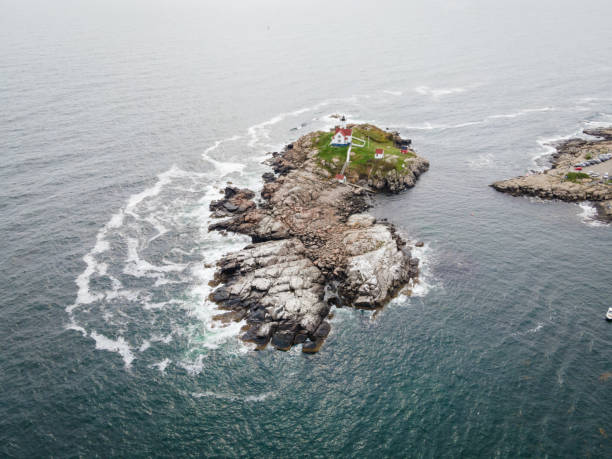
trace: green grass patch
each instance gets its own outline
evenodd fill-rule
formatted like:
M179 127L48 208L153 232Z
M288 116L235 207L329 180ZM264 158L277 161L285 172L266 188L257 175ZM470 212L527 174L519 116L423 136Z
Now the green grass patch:
M580 172L568 172L565 177L566 180L576 183L581 179L590 178L588 174Z
M356 173L361 177L366 177L380 169L384 174L393 168L401 173L408 168L404 165L404 160L417 156L410 149L407 154L402 154L400 149L396 147L391 134L371 125L363 125L353 128L353 137L363 139L367 144L363 147L352 146L351 156L347 174ZM348 147L338 147L329 145L333 136L333 132L321 133L317 143L319 164L333 174L339 173L346 159ZM381 147L384 151L384 159L374 159L375 150Z

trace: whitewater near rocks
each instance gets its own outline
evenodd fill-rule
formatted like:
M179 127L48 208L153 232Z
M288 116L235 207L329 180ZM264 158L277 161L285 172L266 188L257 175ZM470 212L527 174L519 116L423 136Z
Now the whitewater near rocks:
M246 320L242 339L264 347L270 340L275 349L286 350L300 343L304 352L317 352L332 328L326 320L333 304L370 308L383 306L418 273L418 260L412 256L409 244L397 234L395 226L387 221L379 221L365 212L369 206L369 195L373 190L353 184L342 184L330 179L328 173L318 165L316 141L321 133L309 133L274 155L270 162L276 175L270 172L263 175L265 183L261 193L262 201L257 205L252 190L225 187L223 198L211 203L210 208L213 216L220 219L208 229L224 232L229 231L249 235L253 243L239 251L226 255L218 261L215 282L219 285L210 296L225 312L216 317L223 322ZM401 183L411 186L419 175L428 168L428 161L417 157L413 167L404 173L409 177Z

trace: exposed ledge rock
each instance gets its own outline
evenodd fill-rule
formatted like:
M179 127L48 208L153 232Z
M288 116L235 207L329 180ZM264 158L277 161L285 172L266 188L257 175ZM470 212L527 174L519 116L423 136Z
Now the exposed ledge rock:
M370 308L381 307L413 278L418 275L418 260L414 259L404 240L397 234L393 225L387 222L377 222L373 216L363 213L369 206L369 192L359 187L340 184L328 178L326 172L316 163L318 133L311 133L301 138L282 152L274 154L270 164L277 175L264 174L264 184L261 194L263 201L257 207L252 191L229 187L225 189L223 198L210 204L211 212L221 219L210 226L209 230L232 231L251 236L253 243L241 250L224 256L217 264L216 281L219 285L211 295L211 299L228 312L219 316L221 320L246 320L247 325L242 339L262 347L270 343L280 351L301 343L303 352L317 352L332 329L325 319L329 314L332 298L337 303Z
M597 211L599 219L605 222L612 223L612 201L604 201L595 203L595 207Z
M394 168L385 173L378 171L367 179L367 185L379 191L383 191L391 193L397 193L406 189L411 188L415 185L418 178L421 174L429 169L429 163L426 159L419 157L407 159L407 170L400 174Z
M612 127L608 127L606 128L596 128L584 129L583 132L588 135L599 137L605 140L612 140Z

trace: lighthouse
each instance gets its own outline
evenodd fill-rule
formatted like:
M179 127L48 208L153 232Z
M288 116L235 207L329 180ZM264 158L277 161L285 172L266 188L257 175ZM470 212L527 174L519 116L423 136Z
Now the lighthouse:
M332 146L346 146L351 143L352 135L352 129L346 128L346 119L343 115L340 121L340 126L335 128L335 132L332 138L331 143Z

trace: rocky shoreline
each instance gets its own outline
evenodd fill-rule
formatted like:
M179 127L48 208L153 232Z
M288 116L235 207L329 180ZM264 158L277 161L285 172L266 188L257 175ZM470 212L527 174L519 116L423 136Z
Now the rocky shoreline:
M540 173L530 174L496 182L491 185L495 190L517 196L534 196L546 199L557 199L570 202L592 201L596 209L598 219L607 222L612 222L612 183L608 180L591 177L583 173L577 173L576 165L599 155L612 152L612 127L608 128L584 129L583 133L596 137L596 140L570 139L561 143L556 147L556 151L551 157L551 168ZM612 161L602 164L585 167L585 169L603 173L612 170Z
M347 305L365 308L380 308L418 275L418 260L412 257L409 244L396 231L394 225L386 221L379 221L365 212L370 205L370 195L374 190L350 182L375 185L376 191L396 192L414 185L416 178L430 166L427 161L415 155L397 178L363 182L363 177L347 175L349 184L338 183L321 164L317 143L322 133L316 132L303 136L280 153L275 153L269 162L275 172L263 174L264 183L259 204L255 200L255 194L251 190L226 187L223 198L210 204L212 215L220 220L210 225L209 230L237 232L251 236L252 243L243 249L225 256L218 263L211 298L224 312L215 317L221 321L245 321L242 339L263 348L270 342L276 349L286 350L301 343L303 352L317 352L332 328L327 319L332 305Z

